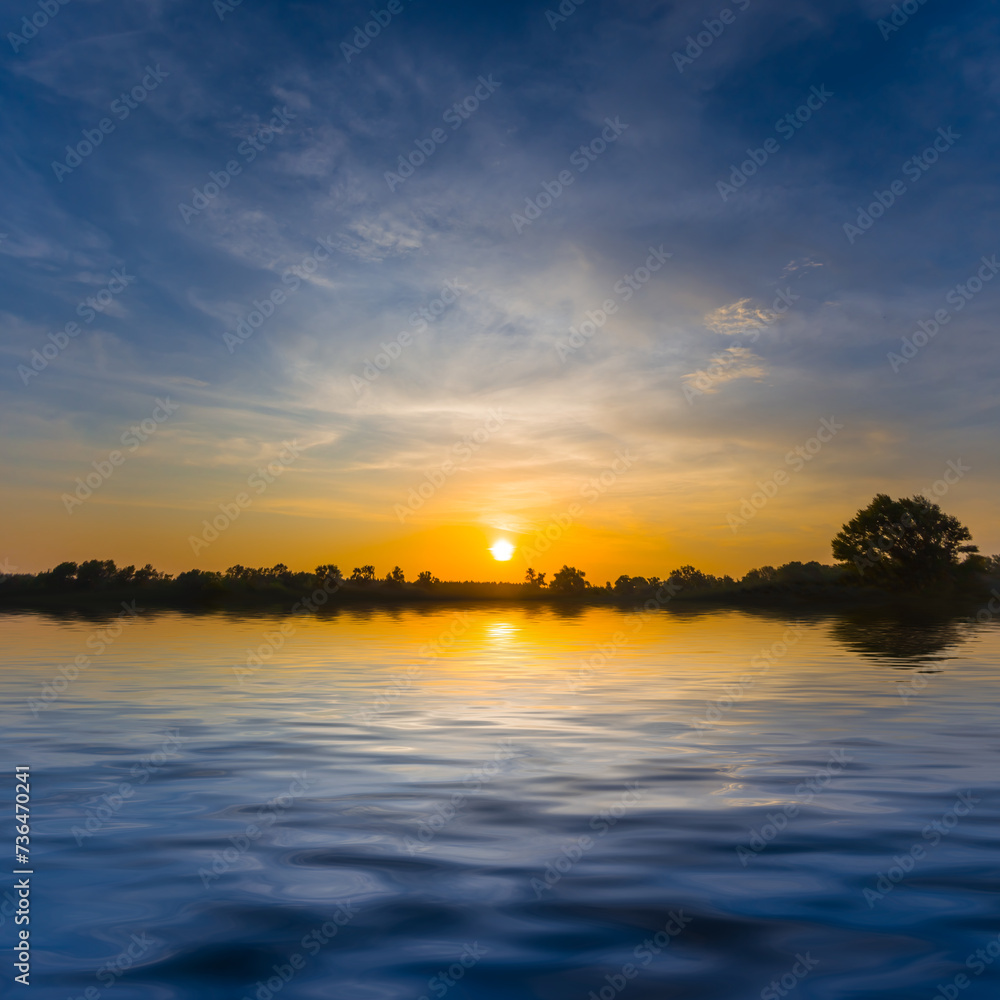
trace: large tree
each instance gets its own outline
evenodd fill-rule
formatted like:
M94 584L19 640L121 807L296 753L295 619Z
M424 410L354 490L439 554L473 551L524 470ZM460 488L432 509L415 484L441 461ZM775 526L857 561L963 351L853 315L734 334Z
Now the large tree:
M832 540L833 556L872 583L896 589L920 589L935 585L948 585L954 578L954 571L960 563L959 554L977 552L977 546L962 544L971 540L971 533L955 517L944 514L939 506L922 496L894 499L885 494L878 494L868 506L858 512Z

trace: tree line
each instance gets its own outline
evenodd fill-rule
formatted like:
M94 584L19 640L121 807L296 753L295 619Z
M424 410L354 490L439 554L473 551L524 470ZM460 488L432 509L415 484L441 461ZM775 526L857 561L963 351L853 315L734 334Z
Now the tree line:
M523 583L515 586L527 592L567 595L604 592L616 598L630 598L669 587L671 593L704 594L733 592L738 590L797 589L864 584L887 591L946 591L987 578L1000 577L1000 556L981 556L964 525L923 496L895 500L881 493L838 531L830 545L837 564L792 561L779 567L767 565L752 569L739 579L702 572L689 564L661 576L621 576L600 586L591 583L583 570L564 564L547 583L547 573L527 568ZM67 561L39 574L7 574L2 578L7 589L64 592L158 587L192 595L222 594L235 591L304 590L331 583L348 590L374 589L381 592L491 586L471 583L444 583L428 569L409 582L398 565L381 578L371 563L355 568L346 577L335 563L320 564L311 572L295 572L282 562L271 567L232 566L222 572L193 569L173 577L147 565L118 567L113 560L89 560L79 564Z

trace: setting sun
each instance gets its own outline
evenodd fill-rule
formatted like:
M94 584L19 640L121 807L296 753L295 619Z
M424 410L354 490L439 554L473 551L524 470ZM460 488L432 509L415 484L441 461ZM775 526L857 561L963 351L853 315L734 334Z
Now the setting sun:
M515 548L509 541L501 540L494 544L490 550L492 554L497 561L509 561L514 553Z

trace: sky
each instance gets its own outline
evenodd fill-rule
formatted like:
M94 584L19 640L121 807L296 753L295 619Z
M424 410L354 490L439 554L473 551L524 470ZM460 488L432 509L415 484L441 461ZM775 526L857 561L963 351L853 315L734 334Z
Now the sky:
M278 563L430 571L443 578L512 580L574 564L596 584L623 574L664 576L684 563L722 575L797 559L831 562L830 538L877 493L929 496L968 525L984 553L1000 552L996 319L1000 298L997 182L1000 14L994 5L830 0L519 2L480 6L427 0L345 3L184 0L9 0L0 15L3 150L0 156L0 442L3 567L29 572L94 557L176 571ZM511 560L497 563L488 549L502 539L515 546Z

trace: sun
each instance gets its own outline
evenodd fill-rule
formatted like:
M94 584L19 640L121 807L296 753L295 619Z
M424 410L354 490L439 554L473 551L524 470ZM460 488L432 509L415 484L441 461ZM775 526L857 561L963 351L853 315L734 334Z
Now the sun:
M490 550L494 558L498 561L509 561L515 551L515 547L507 540L500 540L493 545Z

